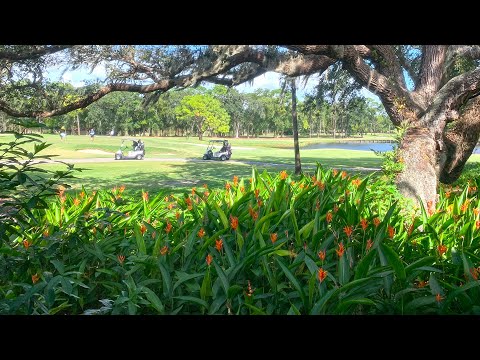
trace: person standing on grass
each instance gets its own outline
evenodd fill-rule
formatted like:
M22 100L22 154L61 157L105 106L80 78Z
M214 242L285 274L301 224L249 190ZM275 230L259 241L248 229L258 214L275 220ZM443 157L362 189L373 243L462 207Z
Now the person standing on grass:
M60 138L62 142L66 141L66 130L63 126L60 130Z
M92 127L89 131L89 136L90 134L91 141L94 141L95 132L93 128Z

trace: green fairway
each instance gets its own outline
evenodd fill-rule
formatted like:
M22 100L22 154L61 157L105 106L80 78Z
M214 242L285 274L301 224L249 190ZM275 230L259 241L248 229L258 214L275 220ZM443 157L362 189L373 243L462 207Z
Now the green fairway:
M142 161L132 160L114 161L114 155L121 143L121 137L97 136L93 142L86 136L67 136L67 142L61 142L58 135L44 135L44 140L52 145L40 154L58 154L54 159L75 163L75 168L85 169L75 174L77 178L68 181L76 190L83 185L88 189L111 188L115 186L125 185L128 189L138 191L142 189L153 192L162 190L179 192L207 184L211 187L222 186L225 180L231 180L234 175L249 178L254 165L259 171L278 172L285 169L291 174L294 169L294 161L293 138L273 138L231 139L233 154L231 161L205 161L201 159L210 138L205 138L200 142L198 138L172 137L164 138L142 137L146 147L146 159ZM372 168L380 168L382 159L371 151L328 149L301 150L303 146L316 143L323 143L334 139L314 138L303 138L299 140L303 171L308 173L318 163L327 168L345 168L354 172L365 172ZM58 164L41 165L52 170L64 170L66 165ZM3 134L0 138L2 142L13 140L12 136ZM478 162L480 155L473 155L469 161Z

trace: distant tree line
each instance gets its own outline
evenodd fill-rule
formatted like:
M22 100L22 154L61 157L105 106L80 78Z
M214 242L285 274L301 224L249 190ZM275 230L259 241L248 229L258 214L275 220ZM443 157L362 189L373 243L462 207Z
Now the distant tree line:
M291 97L288 89L266 90L262 89L249 93L242 93L235 89L216 84L213 88L200 87L168 92L160 95L157 102L145 101L144 95L130 92L116 92L109 94L85 108L76 110L67 114L43 119L51 134L64 127L69 134L84 135L93 127L98 135L109 135L113 131L114 135L169 136L221 136L244 137L272 136L276 137L289 136L293 133L291 117ZM390 131L391 124L381 104L356 94L342 97L335 96L318 87L313 92L306 94L303 100L299 100L297 106L300 135L313 137L322 135L341 136L363 135L369 133L381 133ZM62 92L67 101L75 99L75 90L70 84L58 83L51 86L51 91ZM9 116L0 111L0 131L12 130L13 125L9 125Z

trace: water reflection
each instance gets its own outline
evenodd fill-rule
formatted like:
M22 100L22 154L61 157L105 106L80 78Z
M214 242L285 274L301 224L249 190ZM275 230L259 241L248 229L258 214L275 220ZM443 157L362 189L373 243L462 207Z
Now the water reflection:
M383 152L392 150L394 143L382 143L364 142L360 143L354 142L340 142L338 143L332 143L312 144L301 148L301 150L329 149L357 150L366 151L372 150L377 151ZM473 154L480 154L480 147L478 146L474 149Z

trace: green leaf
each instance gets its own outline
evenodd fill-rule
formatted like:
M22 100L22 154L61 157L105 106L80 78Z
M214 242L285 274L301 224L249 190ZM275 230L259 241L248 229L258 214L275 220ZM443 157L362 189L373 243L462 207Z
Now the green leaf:
M392 267L395 273L399 279L403 281L406 280L406 275L404 267L401 260L396 252L387 245L382 243L381 242L380 246L387 259L389 263Z
M142 287L142 291L145 293L146 297L150 302L152 306L156 309L159 314L164 314L165 311L164 306L158 296L150 289L146 287Z
M171 285L171 278L169 273L165 267L162 263L162 259L158 259L158 265L161 273L164 287L164 294L167 298L171 297L172 292Z
M364 278L367 276L368 270L372 261L375 257L376 253L375 251L370 250L360 261L357 266L355 272L354 280L358 280L359 279Z
M367 298L361 298L359 299L355 299L343 301L341 301L337 307L336 312L341 314L342 313L349 307L353 305L361 305L372 306L376 306L375 302Z
M64 266L62 262L58 260L54 259L50 261L54 266L58 272L62 275L64 274Z
M202 306L206 309L208 309L208 304L203 300L202 299L190 296L176 296L172 298L175 299L177 299L198 304Z
M221 267L217 264L215 260L212 261L214 265L221 282L226 295L228 296L229 283L227 278L224 272Z
M249 308L253 310L252 316L253 315L267 315L263 310L250 304L246 303L243 304L243 305L248 307Z
M134 227L134 231L136 239L138 249L140 254L146 254L146 248L144 238L140 230L140 226L137 224L135 224Z
M212 203L215 208L216 212L217 212L224 227L224 229L228 229L229 227L229 223L227 218L225 214L221 208L219 206L216 201L213 201Z
M350 270L348 262L345 255L339 259L338 271L339 283L342 285L347 284L350 278Z
M202 300L205 300L207 297L212 296L212 290L210 276L210 272L208 269L203 279L200 291L200 295Z
M291 272L286 265L284 265L280 258L276 258L276 260L279 265L284 273L287 277L292 283L297 291L298 291L303 302L305 307L307 307L307 304L305 294L302 287L296 278Z
M203 273L199 273L189 274L183 272L177 271L175 271L176 274L179 279L174 285L173 288L173 292L175 292L175 289L182 284L187 281L204 275Z
M429 265L433 264L435 262L436 258L435 256L426 256L428 257L424 257L410 264L405 267L405 272L408 276L414 270L418 268L428 264Z

